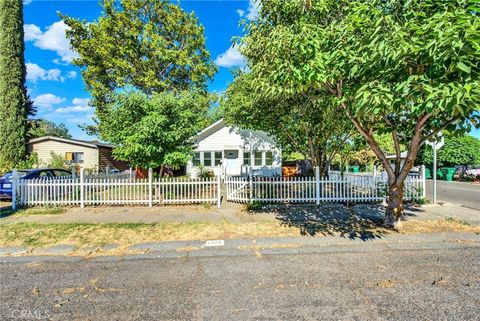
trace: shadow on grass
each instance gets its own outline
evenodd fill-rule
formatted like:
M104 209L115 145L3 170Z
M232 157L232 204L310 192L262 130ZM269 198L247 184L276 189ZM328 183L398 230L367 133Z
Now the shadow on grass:
M14 211L10 205L7 206L1 206L0 209L0 219L8 217L12 215L17 211L15 209Z
M339 235L353 240L358 239L365 241L382 238L389 232L383 226L384 207L379 205L352 206L336 204L317 206L301 205L268 206L262 208L261 212L267 211L274 214L283 226L294 227L299 229L302 235L314 236L318 235L329 236ZM258 213L258 211L249 211L253 214Z

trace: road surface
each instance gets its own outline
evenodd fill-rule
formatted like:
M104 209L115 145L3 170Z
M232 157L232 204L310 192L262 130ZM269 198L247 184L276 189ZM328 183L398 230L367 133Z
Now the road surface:
M459 204L469 208L480 210L480 184L476 184L459 182L450 182L437 180L437 202L449 202ZM433 180L426 180L426 195L428 199L433 200Z
M117 257L90 259L66 258L3 258L0 264L1 280L0 320L229 320L476 320L480 320L480 248L477 242L419 243L404 244L394 243L388 247L377 248L382 241L371 241L351 247L303 249L284 249L243 251L244 255L234 252L226 252L219 255L195 256L194 252L183 254L179 257Z

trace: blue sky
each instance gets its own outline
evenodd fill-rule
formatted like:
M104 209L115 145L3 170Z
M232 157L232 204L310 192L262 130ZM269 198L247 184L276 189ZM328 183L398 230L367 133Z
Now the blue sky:
M59 0L24 0L25 57L27 68L27 87L30 95L33 99L38 110L37 116L59 123L64 123L69 129L74 138L83 139L94 139L78 128L79 124L91 123L94 110L88 105L89 94L84 88L79 68L69 64L76 54L69 49L69 44L65 37L65 26L56 13L58 12L89 21L94 21L99 17L101 10L97 0L83 0L79 1ZM253 19L257 13L257 9L252 0L184 0L179 2L186 11L194 11L205 28L207 47L219 69L213 81L209 86L210 91L223 91L232 79L230 69L243 63L242 57L235 49L231 48L231 38L241 34L239 23L240 19ZM480 130L476 130L472 135L480 138Z
M74 138L83 139L93 139L79 128L79 124L90 123L94 111L88 104L89 94L84 88L79 68L69 64L76 54L69 49L69 44L65 37L65 26L58 16L57 12L89 21L94 21L99 17L101 10L97 0L69 1L58 1L24 0L25 59L27 68L27 88L38 110L37 117L44 118L59 123L65 123ZM231 48L231 38L241 34L239 23L240 19L251 19L256 16L257 8L249 0L240 0L236 1L228 0L184 0L179 3L187 11L194 11L205 28L207 47L219 70L209 87L210 91L223 91L232 79L230 69L243 63L242 57L235 49Z

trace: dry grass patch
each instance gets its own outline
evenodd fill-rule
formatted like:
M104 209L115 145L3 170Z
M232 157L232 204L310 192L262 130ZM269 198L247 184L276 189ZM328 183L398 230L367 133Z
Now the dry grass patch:
M449 232L461 232L476 233L480 233L480 226L473 226L465 222L455 218L446 218L448 219L439 220L417 221L418 220L408 221L403 223L399 231L400 233L405 234L434 233Z
M189 222L191 223L166 223L144 224L53 224L23 223L5 224L0 227L0 246L16 246L39 247L59 244L72 245L78 247L96 247L108 244L130 245L147 242L154 242L178 240L198 240L267 237L298 236L299 232L297 228L281 226L277 223L255 223L233 224L225 222L219 223Z

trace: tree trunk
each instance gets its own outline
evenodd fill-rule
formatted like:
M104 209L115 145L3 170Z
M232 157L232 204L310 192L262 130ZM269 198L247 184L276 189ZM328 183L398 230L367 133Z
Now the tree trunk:
M401 221L404 211L403 201L404 197L404 182L398 183L389 184L388 204L385 213L384 223L385 227L390 228L394 228L398 227Z

